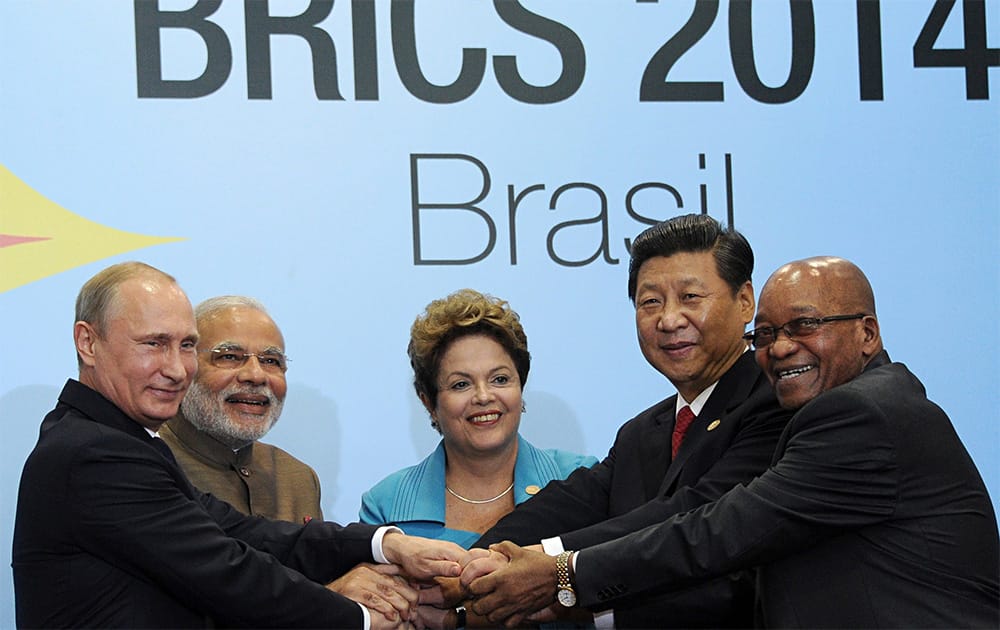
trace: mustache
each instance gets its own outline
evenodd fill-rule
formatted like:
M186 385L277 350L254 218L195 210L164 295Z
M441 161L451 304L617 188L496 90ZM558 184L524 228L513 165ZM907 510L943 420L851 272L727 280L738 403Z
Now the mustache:
M280 402L268 385L261 386L231 386L219 392L218 395L221 400L225 401L231 398L243 396L248 397L265 397L269 404L273 405Z

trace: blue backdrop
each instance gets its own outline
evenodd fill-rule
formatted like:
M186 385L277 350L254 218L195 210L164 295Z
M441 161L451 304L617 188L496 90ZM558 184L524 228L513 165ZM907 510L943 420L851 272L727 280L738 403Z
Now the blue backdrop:
M674 390L639 354L626 289L628 240L653 221L686 212L707 212L743 231L757 252L756 288L782 262L829 253L858 262L873 282L887 350L923 378L931 398L948 411L995 497L1000 489L998 425L1000 334L1000 109L996 98L1000 1L947 3L932 0L698 1L385 1L4 0L0 5L0 300L7 358L0 363L0 562L8 566L18 476L42 417L76 367L71 338L73 302L81 283L108 264L138 258L175 275L194 302L219 294L248 294L263 300L283 329L291 361L286 411L268 439L317 468L328 518L355 520L361 493L385 475L428 454L438 439L412 390L405 351L410 323L427 302L464 286L506 298L522 316L533 360L522 433L536 444L604 456L619 424ZM0 628L14 625L9 571L0 581Z

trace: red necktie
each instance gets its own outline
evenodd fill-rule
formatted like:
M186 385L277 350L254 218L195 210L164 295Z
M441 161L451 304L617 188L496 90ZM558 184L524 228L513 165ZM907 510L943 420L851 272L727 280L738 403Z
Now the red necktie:
M689 406L686 405L678 412L672 436L671 444L672 450L672 458L676 457L678 451L687 430L696 416L691 410Z

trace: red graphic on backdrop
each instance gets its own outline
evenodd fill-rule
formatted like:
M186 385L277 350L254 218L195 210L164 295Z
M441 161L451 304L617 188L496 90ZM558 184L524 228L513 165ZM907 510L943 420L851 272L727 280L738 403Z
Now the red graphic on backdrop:
M17 245L30 242L49 240L52 238L49 237L20 236L0 233L0 248Z

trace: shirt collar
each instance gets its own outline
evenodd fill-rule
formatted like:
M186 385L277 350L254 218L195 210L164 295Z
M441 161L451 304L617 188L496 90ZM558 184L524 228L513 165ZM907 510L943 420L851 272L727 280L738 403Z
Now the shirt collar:
M678 393L675 409L675 416L685 406L689 406L694 415L698 416L707 401L720 381L716 381L702 391L694 400L689 402L684 399L682 395Z
M678 392L675 410L675 419L678 412L685 406L689 406L694 415L698 416L711 394L719 383L717 380L701 392L694 400L689 402L685 400L682 395ZM748 347L744 349L744 353L749 351Z

